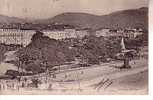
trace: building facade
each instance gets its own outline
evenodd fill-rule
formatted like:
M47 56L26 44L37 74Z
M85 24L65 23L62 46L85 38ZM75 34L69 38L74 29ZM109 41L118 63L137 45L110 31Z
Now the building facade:
M11 29L0 29L0 43L11 44L22 44L24 46L30 43L31 42L31 38L35 32L34 30L25 30Z
M99 37L101 36L106 37L123 37L132 38L130 39L135 38L138 36L143 34L143 33L142 29L140 32L140 30L132 29L118 30L114 29L101 29L96 31L96 36Z

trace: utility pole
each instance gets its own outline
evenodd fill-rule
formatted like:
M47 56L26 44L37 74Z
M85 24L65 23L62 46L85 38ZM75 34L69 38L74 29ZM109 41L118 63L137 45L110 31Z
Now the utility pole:
M19 77L18 78L18 90L19 90L21 78L23 74L23 64L24 62L22 56L20 55L18 59L19 63L18 68ZM21 50L23 46L23 34L21 32L20 38L21 36L21 41L20 45L19 50ZM20 70L21 68L21 72L20 74Z

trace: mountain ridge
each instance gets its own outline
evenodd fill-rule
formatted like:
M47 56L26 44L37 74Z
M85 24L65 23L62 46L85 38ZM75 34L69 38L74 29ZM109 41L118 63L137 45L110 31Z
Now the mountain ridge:
M16 17L8 17L10 16L2 15L0 13L0 23L20 23L25 22L25 19L20 18Z
M96 15L92 14L84 13L68 12L60 14L50 18L44 19L34 20L28 21L24 19L15 17L10 17L2 15L0 15L0 23L23 23L28 22L40 24L53 24L51 23L65 24L72 25L81 28L88 28L95 29L104 27L109 28L133 28L138 27L144 29L148 29L148 8L146 7L141 7L143 8L136 9L132 9L119 11L115 12L105 15Z
M110 14L104 15L96 15L85 13L80 13L68 12L57 15L51 18L50 18L43 20L38 21L38 23L52 23L67 24L75 26L79 26L81 28L94 28L92 29L104 27L111 28L125 28L130 27L134 28L135 27L139 27L144 29L148 29L148 9L147 7L143 7L138 9L133 9L125 10L114 12Z

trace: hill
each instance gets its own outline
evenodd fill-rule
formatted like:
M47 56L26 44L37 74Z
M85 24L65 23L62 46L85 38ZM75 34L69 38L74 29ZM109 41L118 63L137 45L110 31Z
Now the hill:
M25 20L20 18L14 17L10 17L2 15L0 15L0 22L1 24L6 23L21 23L25 22Z
M65 13L55 16L55 17L43 20L40 20L37 22L42 23L52 23L67 24L72 25L77 27L86 28L92 28L94 29L103 27L114 28L119 28L136 27L140 27L144 29L148 29L148 8L144 7L143 8L135 9L125 10L116 12L106 15L100 16L84 13L70 13L72 12Z
M25 22L30 23L37 23L39 27L39 25L43 25L42 26L49 24L58 23L58 24L71 25L80 28L90 28L94 29L106 27L107 28L125 28L130 27L134 28L139 27L143 29L148 30L148 8L144 7L143 8L118 11L107 15L103 15L101 16L84 13L77 13L71 12L63 13L53 17L47 19L35 20L25 20L20 18L4 16L5 15L0 15L0 25L2 25L4 23L21 23ZM29 27L33 27L35 25L31 24L29 25L33 25Z

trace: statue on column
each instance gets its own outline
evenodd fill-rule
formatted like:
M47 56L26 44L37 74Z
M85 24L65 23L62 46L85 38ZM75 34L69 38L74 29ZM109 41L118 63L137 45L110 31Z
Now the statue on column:
M130 63L129 65L130 59L131 54L132 56L132 51L134 50L127 50L125 47L124 38L122 38L121 43L121 47L122 51L121 52L123 53L123 57L124 63L122 67L120 67L121 69L124 68L131 68Z

